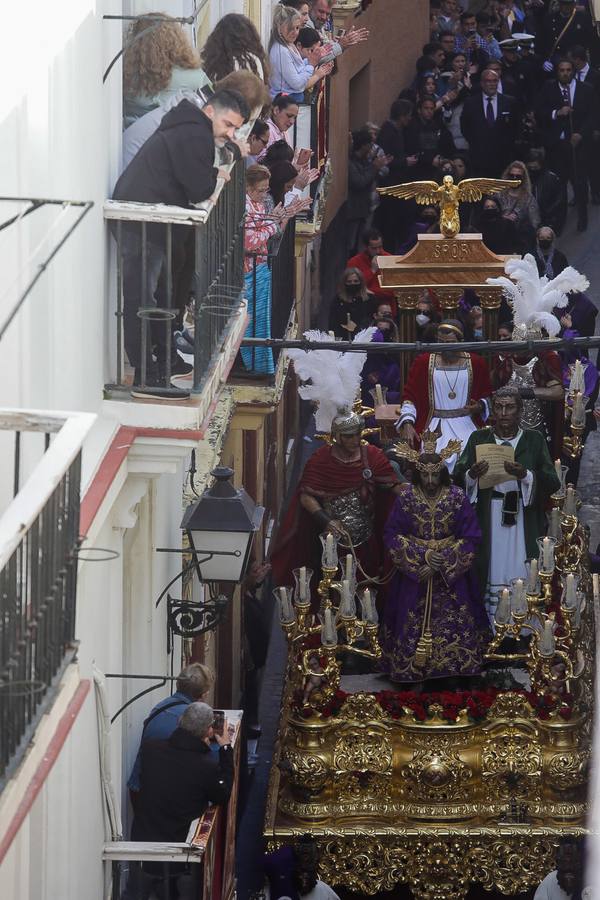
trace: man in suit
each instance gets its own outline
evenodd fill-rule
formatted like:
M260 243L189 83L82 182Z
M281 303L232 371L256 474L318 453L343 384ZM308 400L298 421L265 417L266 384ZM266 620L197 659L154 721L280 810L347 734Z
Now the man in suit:
M556 64L557 79L546 83L539 96L536 111L536 117L541 129L550 164L562 180L570 180L573 186L578 216L578 231L586 231L588 218L588 180L591 146L598 113L598 100L594 88L574 78L574 65L569 59L562 59Z
M570 49L569 57L573 64L577 81L590 85L595 91L600 105L600 71L590 66L588 50L582 46L576 45ZM600 167L591 164L589 174L589 178L593 205L600 205ZM595 159L600 148L600 120L596 120L592 135L592 152Z
M516 102L513 97L498 93L499 78L497 72L487 68L481 75L481 85L482 93L473 95L465 101L461 117L461 131L469 144L473 175L498 178L510 160L517 127Z

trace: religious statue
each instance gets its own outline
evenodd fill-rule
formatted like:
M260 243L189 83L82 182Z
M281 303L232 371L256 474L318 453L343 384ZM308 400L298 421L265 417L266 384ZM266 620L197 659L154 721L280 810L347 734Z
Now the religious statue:
M481 535L475 512L461 489L452 485L445 460L460 450L460 441L452 440L439 454L435 452L438 433L427 431L422 435L423 452L416 451L407 443L395 445L396 452L413 464L412 485L405 485L398 496L384 531L384 540L397 571L388 596L380 640L383 652L381 667L391 680L405 684L436 678L471 676L480 672L487 646L491 637L481 591L471 570Z
M464 179L455 185L452 175L445 175L441 185L434 181L419 181L382 188L377 188L378 193L384 196L391 196L398 199L415 199L419 205L438 205L440 209L440 229L445 238L453 238L460 232L459 203L480 201L484 195L498 193L508 188L520 186L520 180L513 180L482 178L474 178Z

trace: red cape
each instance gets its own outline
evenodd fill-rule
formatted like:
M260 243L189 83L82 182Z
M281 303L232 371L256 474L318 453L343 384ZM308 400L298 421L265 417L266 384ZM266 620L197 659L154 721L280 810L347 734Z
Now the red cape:
M313 594L319 580L321 552L319 537L320 526L300 503L300 494L307 493L322 501L344 495L360 488L364 504L374 506L374 531L371 539L359 547L357 553L368 575L378 575L384 561L383 528L393 504L394 496L391 490L377 490L378 486L392 487L399 482L387 458L381 449L372 445L362 445L362 459L353 463L343 463L334 456L330 446L323 446L313 454L307 462L284 519L280 526L276 542L270 557L274 586L286 586L293 583L292 569L304 565L314 569ZM372 474L369 478L364 478L365 469L370 469Z

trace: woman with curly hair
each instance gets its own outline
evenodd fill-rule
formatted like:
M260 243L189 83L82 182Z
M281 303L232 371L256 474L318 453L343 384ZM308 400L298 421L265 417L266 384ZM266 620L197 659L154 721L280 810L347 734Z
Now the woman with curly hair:
M541 217L537 201L532 193L529 172L524 162L515 159L505 170L502 175L502 179L517 180L521 181L519 186L505 189L498 196L503 218L514 223L520 243L520 252L525 252L535 244L535 235L541 221Z
M319 62L325 52L320 45L320 37L314 29L302 29L307 33L299 42L301 18L300 14L293 8L280 4L275 7L269 49L269 57L272 69L270 79L270 92L273 97L284 92L299 104L304 100L304 93L332 71L333 62L320 66Z
M128 33L125 47L123 71L126 125L150 110L165 103L173 95L182 90L197 91L210 84L209 79L201 67L200 60L181 25L174 18L162 13L152 13L137 18L132 24Z
M247 69L259 77L267 84L269 76L269 64L258 33L250 19L241 14L231 13L222 17L208 37L201 53L202 65L208 77L215 81L238 69Z

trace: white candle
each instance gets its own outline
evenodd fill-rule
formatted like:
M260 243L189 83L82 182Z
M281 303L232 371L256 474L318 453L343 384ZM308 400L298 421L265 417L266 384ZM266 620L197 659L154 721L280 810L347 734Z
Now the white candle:
M337 643L337 635L334 622L332 610L328 607L324 612L322 628L321 629L321 641L323 645L332 645Z
M376 403L379 407L384 404L384 400L381 386L378 382L375 386L376 399Z
M372 615L371 596L369 588L365 588L361 597L361 606L363 618L364 622L371 622Z
M305 602L307 598L307 571L305 566L302 566L299 571L299 597L301 602Z
M510 620L510 591L505 587L500 593L500 597L496 611L495 618L497 624L502 625L508 624Z
M513 592L511 602L511 609L514 615L525 615L528 611L528 606L526 598L525 585L523 579L519 578L514 581L513 588Z
M600 600L600 578L599 574L592 574L593 595L594 603L597 604Z
M576 360L574 368L572 372L570 384L570 392L573 393L577 391L583 393L584 389L584 370L580 360Z
M563 515L576 516L577 512L575 489L572 484L567 486L565 499L563 507Z
M326 540L326 562L328 567L333 567L334 542L333 534L329 533L328 532Z
M352 554L347 554L345 560L345 578L350 584L353 579L353 558Z
M550 572L554 569L553 550L553 545L550 538L544 536L543 542L542 559L544 571L546 573Z
M572 424L576 426L583 426L585 422L585 405L583 401L582 393L578 391L574 394L572 410Z
M536 593L537 589L538 569L538 562L535 558L530 561L528 584L528 592L532 594Z
M555 471L557 476L561 481L561 485L562 483L562 468L561 461L560 459L556 459L554 463Z
M280 607L280 619L283 624L289 624L295 621L295 615L292 604L285 587L281 587L277 590L279 591Z
M565 606L570 609L576 608L577 602L575 576L573 573L568 573L565 580Z
M555 651L555 641L553 633L553 623L551 620L547 620L544 624L544 629L539 641L539 651L541 655L546 657L553 656Z
M550 519L549 536L555 539L558 539L559 529L559 512L558 508L552 508L550 515Z

